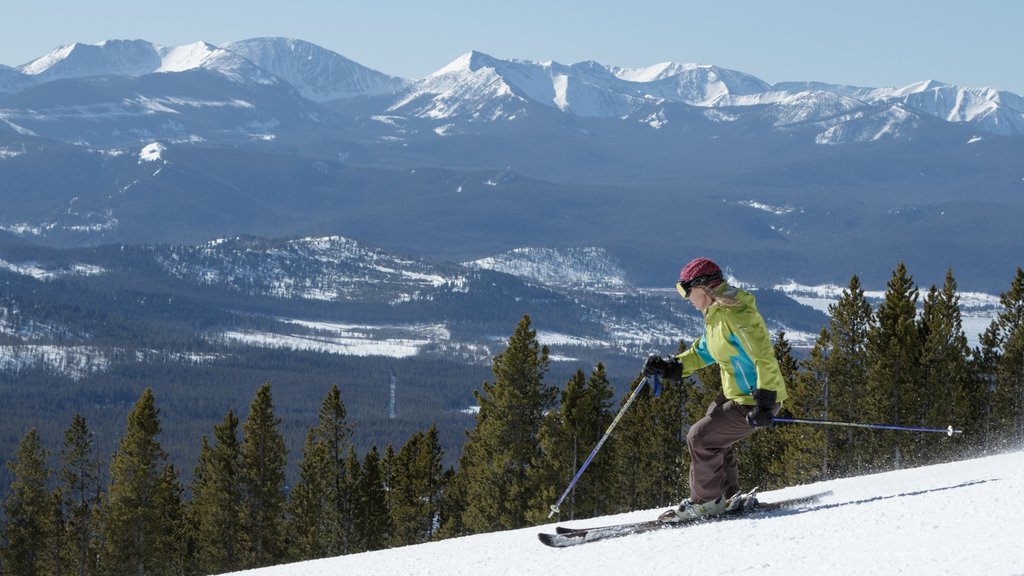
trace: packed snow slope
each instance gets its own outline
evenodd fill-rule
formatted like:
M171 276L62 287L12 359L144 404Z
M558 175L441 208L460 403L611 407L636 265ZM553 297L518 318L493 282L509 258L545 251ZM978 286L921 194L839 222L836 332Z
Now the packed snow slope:
M549 575L566 576L675 574L764 576L843 575L974 575L995 576L1024 575L1024 518L1020 499L1024 489L1024 450L979 459L832 481L762 493L763 502L831 490L835 494L804 510L775 512L770 516L737 518L558 549L542 546L535 534L552 530L554 525L473 536L420 545L240 572L252 576L419 575ZM649 510L572 523L594 525L649 519L659 511Z

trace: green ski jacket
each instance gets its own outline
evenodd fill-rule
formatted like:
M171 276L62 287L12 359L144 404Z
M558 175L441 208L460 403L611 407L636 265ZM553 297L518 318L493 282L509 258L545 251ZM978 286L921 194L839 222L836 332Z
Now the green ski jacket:
M696 370L714 363L719 364L722 380L722 390L725 398L747 406L757 404L751 395L758 388L776 391L776 402L781 402L787 398L787 392L765 322L756 307L755 297L747 292L724 283L714 289L717 294L737 300L736 306L716 302L703 312L705 320L705 332L688 350L675 357L683 364L683 378L690 375Z

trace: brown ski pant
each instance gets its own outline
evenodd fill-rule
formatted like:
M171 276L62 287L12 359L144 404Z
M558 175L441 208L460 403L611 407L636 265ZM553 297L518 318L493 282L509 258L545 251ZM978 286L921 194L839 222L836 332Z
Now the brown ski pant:
M692 425L687 435L687 441L691 458L689 475L690 483L690 500L695 503L711 502L722 495L731 496L740 490L734 444L751 435L757 430L747 422L746 416L751 408L719 396L709 406L705 416ZM772 412L777 414L781 406L777 404Z

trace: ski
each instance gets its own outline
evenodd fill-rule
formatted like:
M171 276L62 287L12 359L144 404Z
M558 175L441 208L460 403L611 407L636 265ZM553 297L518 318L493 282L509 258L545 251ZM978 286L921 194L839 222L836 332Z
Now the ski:
M556 533L541 533L537 536L543 544L553 547L567 547L607 539L666 529L679 528L702 523L724 520L757 512L769 512L775 510L801 507L815 502L833 493L829 491L773 502L761 502L755 497L756 490L740 495L733 500L724 514L717 516L690 522L666 522L654 520L612 525L580 528L556 526Z

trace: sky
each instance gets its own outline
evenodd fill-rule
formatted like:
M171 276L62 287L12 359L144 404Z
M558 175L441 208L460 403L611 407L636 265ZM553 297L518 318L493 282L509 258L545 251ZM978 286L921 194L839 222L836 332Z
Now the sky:
M538 532L551 530L551 526L477 535L406 547L241 572L237 576L333 576L339 574L386 574L392 576L558 575L567 576L671 574L709 576L819 576L826 573L853 576L900 574L906 576L1019 576L1024 574L1024 549L1019 538L1024 524L1019 513L1019 494L1024 488L1024 452L1017 451L975 460L832 481L760 494L765 502L832 490L834 494L804 509L779 511L769 516L739 518L613 539L560 549L544 547L535 537ZM573 523L577 525L595 525L651 519L659 509Z
M643 67L666 62L711 64L752 74L768 82L807 80L872 87L902 87L925 79L973 87L989 87L1024 94L1024 37L1019 24L1024 21L1024 3L1011 0L829 0L739 0L727 3L685 0L520 0L501 2L482 0L391 0L376 2L345 0L179 0L172 2L49 0L11 0L0 9L0 65L19 66L73 41L93 44L109 39L142 39L169 47L200 41L216 44L264 36L277 36L307 40L381 72L414 80L430 74L471 49L499 58L572 63L589 60L622 67Z

